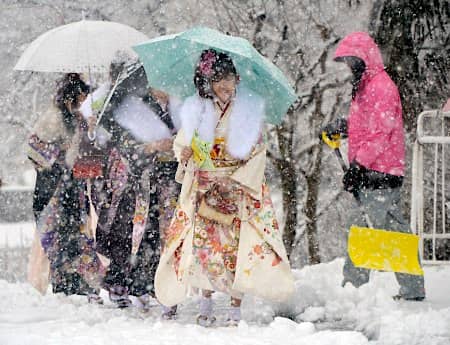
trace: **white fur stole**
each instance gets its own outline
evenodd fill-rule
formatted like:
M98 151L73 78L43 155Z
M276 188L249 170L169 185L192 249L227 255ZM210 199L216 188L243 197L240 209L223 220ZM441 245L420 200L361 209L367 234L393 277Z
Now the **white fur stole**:
M260 139L265 112L265 104L263 98L252 91L244 88L238 87L235 99L232 106L227 129L226 146L227 152L236 159L245 159L249 157L253 148ZM186 99L180 111L180 115L185 138L186 140L185 144L189 145L196 129L199 135L202 140L212 143L214 140L215 129L218 121L218 115L214 107L212 100L201 98L197 94Z
M172 134L167 126L151 108L140 98L132 95L126 97L117 108L113 112L114 117L118 124L130 132L134 138L141 142L151 142L172 137ZM171 115L175 128L179 127L178 113L176 115L176 100L171 98L169 102L169 114Z

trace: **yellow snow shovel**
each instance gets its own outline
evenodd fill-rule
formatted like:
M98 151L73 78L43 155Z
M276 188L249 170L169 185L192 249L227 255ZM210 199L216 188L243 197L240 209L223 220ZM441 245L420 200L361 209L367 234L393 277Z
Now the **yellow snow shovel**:
M415 275L423 275L423 271L419 262L418 255L419 236L412 234L364 227L360 227L353 225L350 229L348 240L348 253L350 258L355 266L363 268L404 273Z
M419 262L418 252L419 236L412 234L380 229L374 229L368 215L362 210L365 219L369 227L360 227L356 225L351 225L348 240L348 253L350 258L355 266L363 268L404 273L415 275L423 275L423 271ZM344 172L348 169L339 150L340 142L340 134L334 134L330 137L324 132L322 132L322 139L329 147L333 149L339 161ZM358 194L354 192L355 199L360 202Z

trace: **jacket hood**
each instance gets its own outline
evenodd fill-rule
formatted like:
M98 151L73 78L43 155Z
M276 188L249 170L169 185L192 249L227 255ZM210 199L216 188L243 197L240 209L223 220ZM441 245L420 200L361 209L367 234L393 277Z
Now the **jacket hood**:
M366 65L366 73L371 76L373 76L384 69L381 53L378 47L372 38L366 32L353 32L342 39L338 45L335 54L334 59L349 56L354 56L363 60Z

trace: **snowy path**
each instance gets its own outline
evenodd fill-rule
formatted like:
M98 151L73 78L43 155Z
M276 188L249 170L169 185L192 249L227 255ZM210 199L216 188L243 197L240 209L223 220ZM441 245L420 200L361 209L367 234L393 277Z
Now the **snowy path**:
M372 275L371 282L358 290L350 286L340 287L342 260L336 260L331 263L308 267L295 272L297 289L295 297L287 305L272 305L253 298L245 298L243 305L243 317L247 322L241 322L238 328L223 328L205 329L195 325L196 304L194 298L181 307L179 319L175 321L159 321L159 307L152 308L150 312L144 313L135 308L128 310L113 309L108 303L102 307L87 304L85 298L77 296L69 297L54 295L41 296L26 284L14 284L0 280L0 345L46 344L59 345L109 344L180 344L211 345L232 344L267 345L271 344L324 345L403 344L450 345L450 267L426 267L427 300L423 302L394 302L390 297L396 293L397 287L393 274L376 272ZM226 313L226 297L218 294L215 298L219 323ZM276 315L284 315L296 320L296 323L285 317L273 317Z

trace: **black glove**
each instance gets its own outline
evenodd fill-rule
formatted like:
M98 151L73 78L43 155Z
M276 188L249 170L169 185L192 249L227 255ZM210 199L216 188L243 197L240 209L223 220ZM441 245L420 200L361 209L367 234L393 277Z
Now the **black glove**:
M322 132L325 132L329 139L332 139L331 135L340 134L342 138L346 138L347 136L347 120L344 118L339 118L334 121L330 123L323 127L322 128L319 134L320 139L322 139Z
M349 169L344 173L343 180L344 191L345 190L351 193L355 193L357 194L359 190L363 187L366 181L366 175L367 169L359 164L354 160L350 165Z

